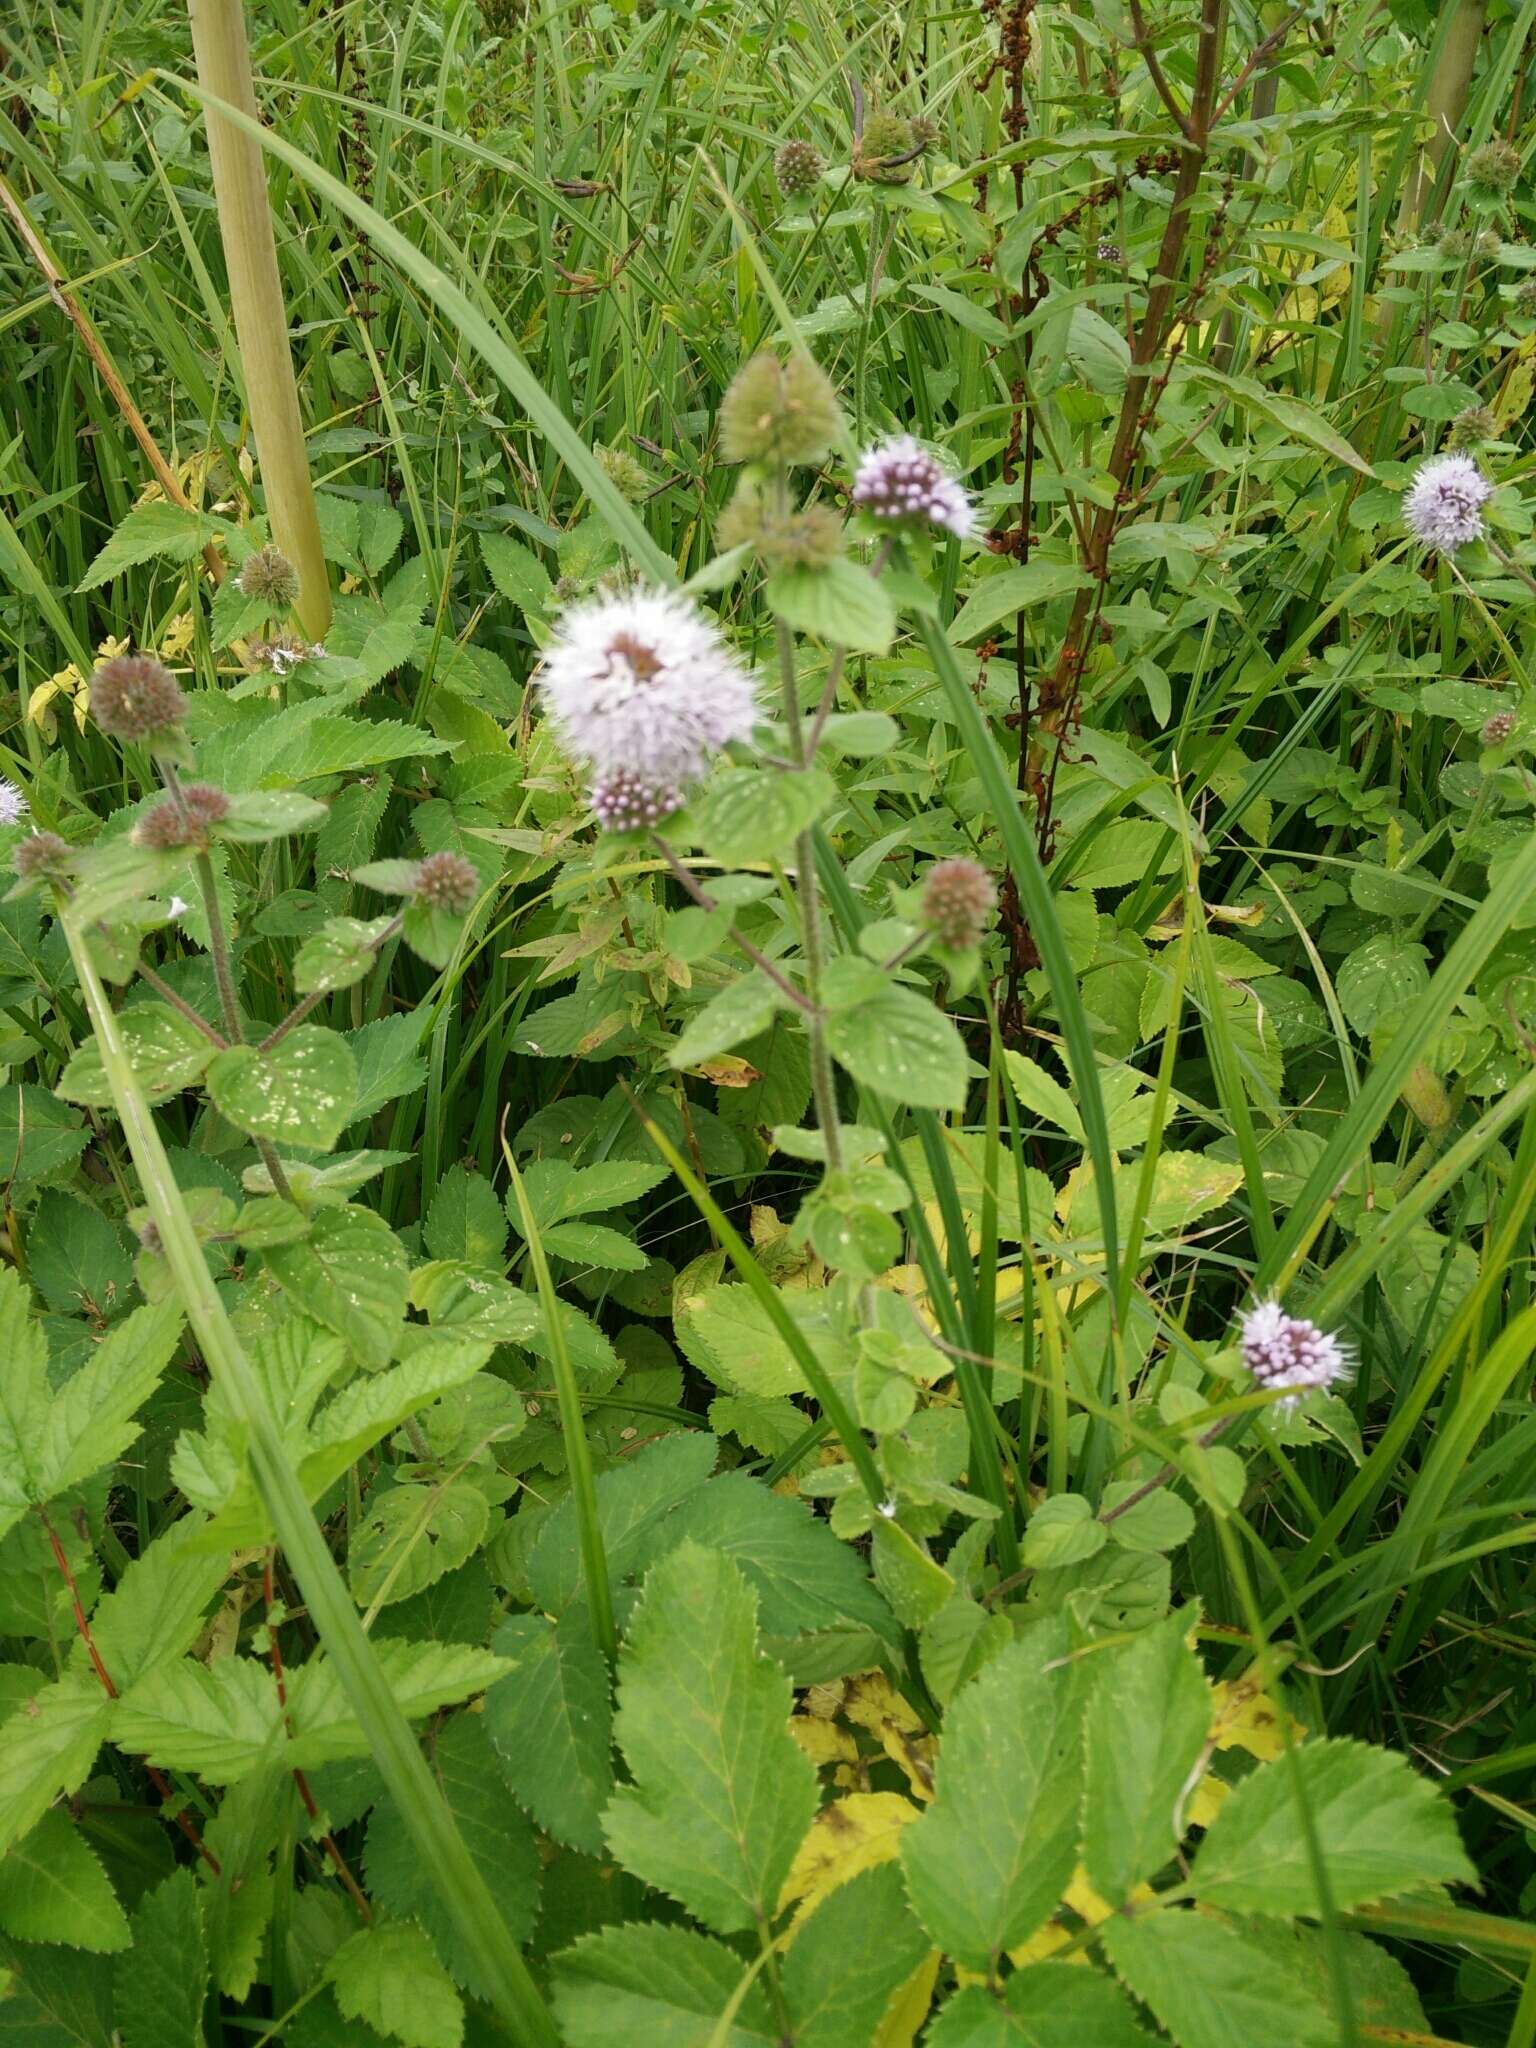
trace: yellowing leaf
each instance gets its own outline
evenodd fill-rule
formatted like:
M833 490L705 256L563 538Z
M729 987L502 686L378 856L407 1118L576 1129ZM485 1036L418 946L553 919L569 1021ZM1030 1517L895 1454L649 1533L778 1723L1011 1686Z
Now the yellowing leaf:
M796 1715L789 1722L789 1732L803 1751L818 1768L831 1764L858 1761L857 1744L849 1731L834 1722L811 1716Z
M1229 1795L1231 1787L1211 1773L1207 1773L1200 1781L1190 1799L1186 1815L1189 1825L1205 1828L1210 1826Z
M887 1792L856 1792L829 1803L818 1812L797 1853L779 1898L779 1911L799 1900L794 1922L797 1927L827 1895L862 1872L893 1860L898 1854L902 1829L917 1816L918 1809L899 1794Z
M895 1996L871 2042L871 2048L911 2048L917 2033L928 2013L941 1959L941 1952L935 1948Z
M925 1732L920 1718L880 1671L863 1674L850 1682L843 1710L847 1718L874 1734L890 1758L903 1770L915 1795L925 1802L932 1797L934 1742Z
M1278 1709L1255 1678L1217 1682L1212 1688L1216 1710L1210 1738L1217 1749L1241 1748L1262 1762L1275 1761L1285 1748ZM1290 1717L1291 1738L1298 1741L1306 1732L1303 1724Z

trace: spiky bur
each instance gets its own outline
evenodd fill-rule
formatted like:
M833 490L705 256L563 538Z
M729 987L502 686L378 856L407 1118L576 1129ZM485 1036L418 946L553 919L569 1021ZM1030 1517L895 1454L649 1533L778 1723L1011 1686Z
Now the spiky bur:
M413 900L429 909L457 917L465 915L473 905L479 893L479 877L474 865L462 856L446 851L428 856L420 862L416 873Z
M904 184L911 179L911 157L918 146L911 121L889 111L875 111L868 116L853 157L853 168L859 177L886 184Z
M38 831L21 841L13 853L13 865L18 878L24 882L66 880L73 870L75 856L67 842L52 832Z
M1266 1390L1286 1390L1287 1399L1278 1406L1292 1409L1309 1393L1324 1391L1349 1376L1350 1360L1339 1340L1310 1321L1286 1314L1277 1301L1262 1301L1240 1316L1240 1351L1243 1365L1258 1385Z
M1467 450L1498 439L1500 435L1499 422L1490 407L1472 406L1465 409L1454 418L1449 437L1449 445L1452 450Z
M1480 737L1482 745L1491 748L1501 746L1507 742L1513 733L1515 725L1514 713L1502 711L1490 715L1481 728Z
M1525 317L1536 317L1536 277L1526 277L1516 288L1514 296L1517 308Z
M804 139L792 138L781 145L774 157L774 175L781 193L788 198L800 197L813 190L821 178L825 168L824 159L814 145Z
M27 814L29 807L27 798L20 788L6 778L0 777L0 826L18 824Z
M252 553L241 567L236 580L241 594L248 599L262 602L270 613L286 613L296 603L299 590L297 573L289 561L276 547L269 544Z
M795 568L824 568L836 560L843 552L843 525L835 510L819 503L787 511L777 510L760 484L749 479L743 483L719 520L716 537L722 551L747 544L768 571Z
M1518 148L1505 140L1493 140L1470 152L1464 163L1463 176L1468 197L1477 205L1498 205L1512 192L1521 170L1521 154Z
M596 451L599 464L627 502L637 503L644 499L654 487L654 481L638 461L626 450L616 447L599 447Z
M785 362L769 351L760 351L737 372L721 403L718 419L720 450L727 462L760 462L782 467L820 463L825 459L842 431L841 412L831 383L810 357L797 351Z
M159 803L137 822L132 835L137 844L160 850L193 847L201 851L208 848L212 829L228 815L231 801L223 791L207 784L193 783L181 790L179 804L173 796Z
M940 139L941 131L939 123L930 116L920 114L910 119L909 126L914 146L927 150L933 148Z
M700 779L725 745L749 738L756 718L755 687L710 620L679 594L640 588L571 607L560 616L537 678L554 729L564 749L588 770L596 788L619 776L631 777L653 795L681 791Z
M1472 458L1458 452L1436 457L1419 466L1403 499L1404 517L1415 538L1427 549L1448 554L1482 537L1485 531L1482 509L1495 489Z
M927 874L922 895L922 915L941 945L954 952L969 951L980 945L997 902L997 893L990 875L976 863L960 856L937 863Z
M591 807L603 831L617 834L647 829L656 825L679 809L683 799L678 789L648 785L635 774L621 770L596 779L590 794Z
M326 651L322 645L312 644L284 627L268 636L254 636L245 643L247 665L254 671L266 670L279 679L286 678L301 662L322 657Z
M882 440L860 458L853 483L852 502L869 516L885 524L912 529L935 526L964 539L973 530L974 516L969 496L938 459L909 435L898 435Z
M121 655L99 664L90 680L90 709L100 729L108 736L129 743L149 743L175 732L185 720L186 700L174 676L153 655Z

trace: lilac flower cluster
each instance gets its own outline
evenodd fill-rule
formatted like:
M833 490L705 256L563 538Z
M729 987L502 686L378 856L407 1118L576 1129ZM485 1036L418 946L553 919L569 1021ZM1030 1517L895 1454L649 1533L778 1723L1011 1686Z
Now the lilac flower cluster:
M1346 1351L1337 1338L1308 1320L1286 1314L1277 1301L1261 1301L1240 1317L1240 1347L1243 1365L1264 1390L1288 1389L1288 1398L1277 1406L1291 1409L1309 1392L1325 1390L1348 1375L1350 1364Z
M1481 509L1493 494L1494 487L1470 456L1451 452L1427 461L1418 468L1403 500L1404 517L1415 538L1427 549L1449 554L1482 537L1486 529Z
M974 517L969 496L940 461L912 436L903 434L886 438L864 454L857 467L852 493L853 503L877 520L907 529L933 525L964 539L973 531Z

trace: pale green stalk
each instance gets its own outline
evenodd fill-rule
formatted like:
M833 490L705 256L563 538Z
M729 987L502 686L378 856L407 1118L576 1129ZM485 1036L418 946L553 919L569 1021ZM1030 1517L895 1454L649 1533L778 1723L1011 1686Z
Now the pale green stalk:
M558 2039L552 2020L484 1879L471 1859L406 1719L398 1706L304 1492L282 1436L212 1281L187 1210L87 947L66 913L61 919L117 1112L169 1267L208 1369L235 1421L248 1437L253 1477L322 1642L430 1879L447 1905L490 1988L491 2002L516 2041L537 2048L553 2048Z

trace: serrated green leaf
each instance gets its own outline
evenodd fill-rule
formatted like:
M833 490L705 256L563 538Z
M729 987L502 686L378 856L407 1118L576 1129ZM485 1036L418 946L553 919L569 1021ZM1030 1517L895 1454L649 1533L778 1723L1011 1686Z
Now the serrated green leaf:
M241 1131L307 1149L322 1150L332 1145L355 1114L358 1074L346 1041L333 1030L303 1024L265 1053L252 1046L232 1046L216 1054L208 1065L207 1088L216 1107Z
M425 1245L433 1260L462 1261L472 1267L493 1268L500 1265L506 1245L507 1222L501 1201L489 1181L461 1165L454 1165L442 1177L433 1193L423 1232Z
M737 1932L768 1920L816 1806L815 1773L786 1730L792 1698L789 1682L756 1648L756 1596L732 1561L687 1542L651 1569L620 1654L615 1734L634 1781L616 1792L603 1817L610 1849L631 1872L677 1899L717 1932Z
M717 1448L714 1438L703 1431L677 1433L659 1439L630 1460L596 1477L597 1517L611 1578L618 1581L639 1569L654 1529L705 1482L714 1464ZM583 1582L574 1502L567 1495L543 1523L527 1560L528 1581L538 1607L559 1616L580 1599Z
M364 977L373 966L378 946L391 921L386 917L366 921L349 918L329 919L321 931L303 942L293 960L294 987L300 994L325 993L351 986Z
M50 1091L31 1083L0 1087L0 1180L19 1190L67 1171L85 1148L89 1136L77 1112L58 1101Z
M832 1891L797 1932L783 1967L783 1992L792 2019L795 2048L848 2048L848 2044L874 2042L889 2002L931 1951L928 1938L906 1906L899 1867L890 1863L864 1872Z
M783 569L769 576L763 592L770 609L795 629L853 651L882 655L888 651L896 630L896 609L886 591L865 569L842 557L822 566Z
M213 836L221 840L242 844L259 844L297 833L316 830L325 820L325 805L296 791L262 790L237 794L231 797L227 814L214 828Z
M364 1364L376 1370L392 1355L406 1308L410 1269L402 1246L383 1218L373 1212L349 1205L320 1211L309 1236L295 1244L272 1248L265 1255L266 1263L286 1292L308 1315L343 1338Z
M718 1475L684 1499L677 1511L651 1530L641 1546L642 1570L685 1540L733 1558L759 1595L759 1626L767 1635L788 1637L851 1624L870 1629L894 1642L900 1639L888 1606L871 1584L858 1555L800 1503L773 1491L739 1470Z
M505 534L482 533L479 538L481 554L497 592L512 602L525 616L538 620L544 618L550 609L552 582L542 563L526 545Z
M1096 1970L1047 1960L1012 1973L997 1993L975 1986L957 1992L942 2009L928 2035L929 2048L1154 2048L1153 2037L1138 2024L1133 2007L1115 1984Z
M0 1351L5 1357L5 1370L0 1373L0 1534L14 1526L39 1497L41 1439L47 1427L51 1405L47 1370L48 1344L40 1323L32 1317L26 1287L14 1267L0 1267Z
M1149 1552L1166 1552L1178 1547L1188 1540L1196 1525L1193 1510L1180 1496L1161 1486L1106 1522L1110 1541L1125 1549ZM1118 1482L1105 1488L1101 1509L1106 1513L1139 1488L1137 1482Z
M11 1714L0 1731L0 1854L32 1829L57 1797L75 1791L87 1776L108 1727L113 1707L95 1676L69 1675L35 1693Z
M490 1886L513 1941L522 1947L532 1935L538 1907L540 1863L533 1829L499 1779L482 1717L459 1713L445 1724L432 1748L432 1768L469 1853ZM481 1969L421 1863L419 1850L394 1801L386 1794L369 1819L364 1865L371 1898L388 1914L421 1921L455 1980L472 1995L490 2001L492 1994Z
M124 2048L204 2048L202 2017L209 1972L201 1893L191 1871L184 1866L144 1896L132 1918L133 1947L117 1961L114 1973L114 2016Z
M1140 1882L1154 1877L1173 1856L1186 1826L1184 1805L1213 1720L1212 1698L1199 1662L1185 1640L1189 1623L1180 1611L1097 1658L1084 1716L1084 1792L1082 1858L1094 1886L1112 1906L1124 1905Z
M349 1557L349 1583L358 1605L367 1607L409 1598L466 1561L484 1542L489 1526L490 1506L483 1491L469 1481L428 1484L404 1483L373 1491L361 1519L353 1527Z
M1478 1881L1460 1841L1453 1810L1434 1785L1418 1775L1403 1754L1339 1738L1304 1744L1294 1755L1300 1788L1282 1760L1250 1774L1231 1794L1205 1835L1189 1883L1196 1897L1237 1913L1314 1914L1321 1911L1296 1799L1305 1796L1327 1870L1330 1894L1338 1911L1383 1900L1424 1885Z
M760 861L767 855L782 857L799 833L815 822L837 797L837 784L827 771L817 768L790 771L750 768L726 768L717 772L689 809L688 816L694 834L708 855L730 866Z
M980 638L1006 618L1087 586L1087 573L1073 563L1038 557L1027 564L1009 566L981 579L973 592L956 614L948 631L958 646Z
M486 1695L483 1718L507 1784L546 1833L590 1855L603 1852L601 1816L613 1787L611 1748L612 1710L609 1679L585 1614L577 1613L554 1622L535 1614L513 1616L494 1634L491 1647L513 1667Z
M156 559L180 563L192 562L208 542L234 531L229 521L160 499L130 509L89 566L78 587L82 591L93 589L137 565Z
M756 970L729 983L691 1016L684 1030L668 1051L668 1064L677 1072L694 1067L755 1037L767 1027L787 1000Z
M80 1832L60 1808L49 1811L32 1831L0 1858L0 1929L24 1941L52 1943L99 1953L113 1953L128 1946L129 1924L106 1872Z
M1081 1760L1065 1624L1054 1620L1037 1626L993 1660L957 1695L949 1710L941 1739L934 1801L903 1833L902 1856L911 1904L936 1944L969 1969L992 1971L1002 1953L1023 1943L1052 1913L1076 1861Z
M826 1036L830 1053L859 1083L874 1093L916 1107L953 1110L963 1107L967 1089L968 1063L964 1045L954 1024L933 1003L910 989L888 982L881 991L853 1006L835 1012L827 1019Z
M197 1081L214 1060L216 1049L212 1041L176 1011L156 1001L133 1004L117 1016L118 1031L132 1069L151 1104L163 1103ZM76 1049L59 1081L57 1090L64 1099L94 1107L110 1107L113 1097L94 1038Z
M1091 1503L1083 1496L1069 1493L1050 1496L1033 1511L1025 1532L1022 1553L1025 1564L1033 1570L1052 1570L1075 1564L1095 1555L1105 1544L1109 1535L1104 1525L1095 1518Z
M463 2029L463 2005L425 1930L412 1921L378 1922L354 1934L328 1961L327 1976L342 2014L362 2021L411 2048L459 2048Z
M205 1610L228 1575L228 1556L209 1549L203 1541L204 1517L191 1513L156 1537L142 1554L128 1565L110 1592L98 1602L91 1619L96 1650L121 1694L157 1662L177 1658L190 1648L202 1630ZM83 1675L89 1658L82 1642L72 1654Z
M677 1339L691 1363L728 1391L767 1398L806 1391L804 1376L795 1357L757 1297L743 1285L714 1286L679 1299L675 1321Z
M748 1982L732 2019L723 2023L723 2014L741 1989L745 1968L740 1957L723 1943L687 1928L635 1921L587 1935L555 1959L554 2002L562 2039L571 2048L614 2048L617 2043L647 2044L647 2048L774 2048L781 2038L760 1982Z
M1172 1909L1128 1918L1118 1915L1106 1923L1101 1939L1111 1964L1126 1987L1144 2003L1181 2048L1231 2048L1234 2042L1250 2043L1250 2048L1337 2048L1338 2029L1309 1984L1275 1962L1264 1949L1235 1926L1191 1912Z
M52 1404L38 1450L37 1481L43 1501L76 1486L118 1458L139 1433L134 1414L149 1397L178 1346L184 1314L178 1301L170 1300L135 1311L116 1325L83 1368L71 1377Z

